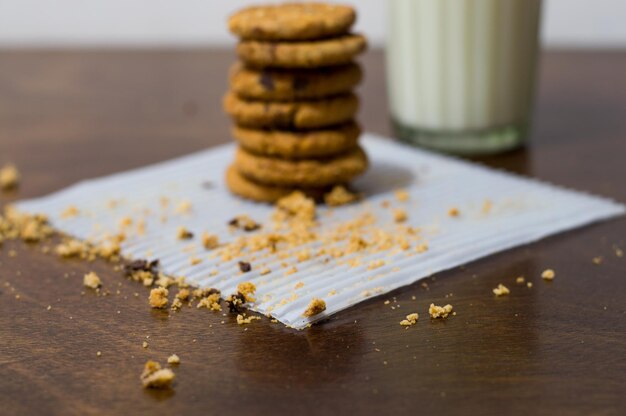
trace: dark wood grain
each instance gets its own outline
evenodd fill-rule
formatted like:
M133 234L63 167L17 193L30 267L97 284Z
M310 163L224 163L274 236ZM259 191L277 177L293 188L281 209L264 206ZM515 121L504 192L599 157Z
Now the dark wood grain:
M360 414L622 414L626 406L626 259L615 256L613 246L625 247L626 219L621 219L562 234L532 245L511 250L433 277L428 292L417 284L361 304L307 330L296 332L265 320L242 328L230 317L190 308L173 315L148 309L146 289L124 279L107 264L64 261L40 253L40 247L8 242L0 251L0 414L343 414L349 411ZM0 53L0 162L13 161L25 175L19 193L2 196L2 202L48 193L79 180L163 160L229 141L228 120L222 115L220 102L228 66L234 56L229 52L195 50L189 51L6 51ZM626 201L626 52L551 52L544 56L531 145L525 150L481 160L491 165ZM361 118L367 130L389 134L382 54L374 51L364 58L368 78L361 91L363 100ZM142 390L138 376L146 359L164 360L173 352L182 358L173 392L157 392ZM82 294L81 275L91 269L99 272L112 295ZM425 313L428 303L450 301L459 315L446 321L429 322ZM423 315L418 324L406 331L397 324L403 316L415 309ZM513 289L511 296L495 299L490 290L502 281ZM540 281L539 272L548 267L556 269L558 277L551 284ZM533 289L517 288L512 279L522 274L534 281ZM395 297L402 307L393 310L382 301ZM591 263L594 256L604 256L601 266ZM7 256L10 249L17 250L17 257Z

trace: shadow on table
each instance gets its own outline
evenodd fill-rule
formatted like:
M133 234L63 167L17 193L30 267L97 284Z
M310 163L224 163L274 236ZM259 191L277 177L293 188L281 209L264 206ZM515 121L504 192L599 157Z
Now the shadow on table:
M320 323L302 331L297 331L275 324L252 337L243 335L237 345L237 365L240 371L256 381L264 383L287 383L293 386L311 386L336 381L352 373L356 365L364 352L364 340L361 329L352 323L333 326L333 322Z
M532 149L525 147L496 155L473 157L468 160L480 163L493 168L506 170L521 175L532 176Z
M381 161L372 164L366 173L355 181L354 186L356 191L363 192L368 196L372 196L408 186L413 182L414 174L409 169L386 162Z

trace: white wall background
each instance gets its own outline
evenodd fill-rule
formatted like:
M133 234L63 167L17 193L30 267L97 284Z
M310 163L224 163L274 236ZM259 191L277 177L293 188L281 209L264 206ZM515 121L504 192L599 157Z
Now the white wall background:
M83 46L162 46L215 45L232 44L235 40L227 33L225 21L229 14L244 5L269 1L235 0L0 0L0 47ZM544 0L543 35L544 43L549 46L570 47L626 47L626 0ZM373 44L378 45L384 43L385 25L385 0L343 0L356 6L360 15L357 29L366 33Z

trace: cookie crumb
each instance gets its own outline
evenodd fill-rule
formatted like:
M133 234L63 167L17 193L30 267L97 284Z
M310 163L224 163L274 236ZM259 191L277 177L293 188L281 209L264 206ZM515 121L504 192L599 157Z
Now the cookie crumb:
M177 206L175 211L179 214L187 214L191 212L192 210L192 206L191 202L187 200L182 200Z
M304 317L311 317L317 315L326 310L326 304L324 300L322 299L317 298L313 298L307 307L303 314Z
M149 345L147 341L143 341L142 346L142 348L146 349L146 347L147 349Z
M181 240L185 240L193 238L194 234L185 227L182 226L177 228L177 239Z
M0 190L5 191L11 190L17 188L19 184L20 175L16 167L12 164L8 164L0 168Z
M99 288L102 284L101 280L98 275L94 272L90 272L90 273L84 275L83 281L83 285L90 288L95 289Z
M121 247L118 241L110 241L102 244L96 248L97 254L101 257L106 260L115 262L119 260L119 256L121 251Z
M202 244L205 249L210 250L217 248L219 245L219 239L217 235L215 235L204 232L201 237L202 241Z
M60 257L69 258L77 258L86 259L90 254L90 249L86 243L76 240L71 239L59 244L55 247L55 251Z
M348 204L353 202L359 199L359 195L351 192L342 185L335 185L330 192L324 195L324 201L326 205L331 206L339 206Z
M238 264L239 268L242 273L246 273L251 271L252 267L250 263L249 262L239 261Z
M69 205L61 214L61 218L65 218L64 219L78 216L79 212L78 208L74 205Z
M175 298L172 302L171 307L170 309L174 311L178 311L183 307L183 303L182 302L179 298Z
M230 312L240 312L242 308L242 307L246 301L246 299L244 295L240 293L237 293L232 295L225 299L226 302L229 308Z
M483 202L482 208L481 210L483 214L489 214L493 206L493 202L487 199Z
M246 215L241 215L234 218L228 222L229 225L247 232L255 231L261 228L261 225L257 223L248 216Z
M292 266L292 267L285 271L284 274L286 276L297 273L298 269L294 266Z
M453 207L448 210L448 216L453 217L458 217L460 214L460 212L458 208Z
M432 303L431 302L429 309L429 313L432 319L433 318L446 318L452 313L453 307L452 305L448 304L444 306L438 306Z
M542 272L541 277L545 280L553 280L555 276L555 274L554 270L550 269L547 269Z
M167 360L168 364L172 364L175 365L180 364L180 359L178 355L177 354L173 354L169 356Z
M102 355L101 351L97 351L96 356L99 357Z
M161 287L151 289L149 297L149 303L151 307L156 309L165 308L168 303L168 296L169 292L167 288Z
M162 369L160 363L150 360L145 363L144 369L140 377L144 388L167 388L171 386L171 384L175 377L174 373L170 368Z
M253 296L256 291L256 286L251 282L243 282L239 284L238 283L237 289L240 294L242 294L247 302L254 302L255 300L254 296Z
M533 283L531 282L527 282L526 284L527 288L531 288L533 287Z
M183 288L179 290L179 291L175 296L176 299L181 299L179 300L184 301L188 299L190 295L190 293L189 289Z
M159 272L158 277L158 278L154 283L158 286L165 288L167 288L175 283L175 279L169 276L167 276Z
M210 310L215 311L222 311L221 306L219 302L221 297L221 293L219 290L212 288L206 289L198 289L194 290L193 295L200 299L197 305L197 308L205 307Z
M495 295L498 296L502 296L510 294L510 290L505 286L503 284L499 284L498 287L497 287L492 290Z
M404 189L398 189L394 191L394 194L397 201L401 202L405 202L409 200L409 193Z
M419 244L421 245L417 245L415 250L416 250L417 253L422 253L428 251L429 247L428 244Z
M158 272L159 264L159 260L157 259L150 261L142 259L137 259L124 266L124 270L127 276L131 278L136 281L142 281L149 276L153 278Z
M259 320L262 318L255 316L251 316L245 317L241 314L238 314L236 319L239 326L240 325L249 324L253 321L255 320Z
M133 223L133 219L128 216L124 216L126 217L121 218L118 223L119 227L123 229L128 227L132 225Z
M260 270L259 274L262 275L266 275L270 273L271 273L271 269L268 267L264 267Z
M378 260L372 260L368 265L368 270L373 270L383 266L386 264L384 260L380 259L376 259Z
M603 257L601 256L597 256L592 259L592 263L596 265L600 265L603 261Z
M315 203L313 199L308 197L300 191L295 191L290 194L280 199L276 203L276 207L282 211L290 217L291 217L307 221L314 221L316 214Z
M525 278L524 276L520 276L516 278L516 284L524 284L525 282Z
M53 235L54 231L50 225L46 216L41 214L33 215L22 213L10 206L5 206L4 211L4 215L0 214L0 246L3 239L20 239L28 243L41 241Z
M403 209L395 209L393 212L394 221L397 223L401 223L406 221L408 217L406 211Z
M308 260L312 257L310 249L307 248L302 250L297 253L296 252L296 257L299 262L307 261Z
M400 321L400 325L405 326L411 326L416 324L419 317L418 313L412 313L408 315L407 315L405 320Z

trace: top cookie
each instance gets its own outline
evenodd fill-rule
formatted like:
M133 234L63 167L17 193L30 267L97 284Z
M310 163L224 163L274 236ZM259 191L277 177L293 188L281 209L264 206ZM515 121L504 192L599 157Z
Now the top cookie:
M236 13L229 18L228 25L231 32L243 39L264 40L274 41L279 40L312 40L344 34L348 32L357 17L353 8L343 5L316 3L286 3L284 4L247 7Z

